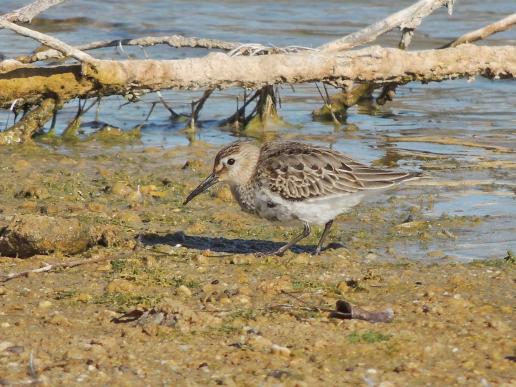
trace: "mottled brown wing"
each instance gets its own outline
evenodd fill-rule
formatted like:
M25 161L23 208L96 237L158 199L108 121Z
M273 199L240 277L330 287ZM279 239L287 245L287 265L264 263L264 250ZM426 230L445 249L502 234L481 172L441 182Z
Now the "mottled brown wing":
M296 200L328 196L343 193L352 193L367 189L383 188L388 187L398 182L414 177L414 174L371 168L355 161L343 154L326 148L322 148L294 142L286 142L282 143L266 143L262 148L256 171L256 180L285 199Z

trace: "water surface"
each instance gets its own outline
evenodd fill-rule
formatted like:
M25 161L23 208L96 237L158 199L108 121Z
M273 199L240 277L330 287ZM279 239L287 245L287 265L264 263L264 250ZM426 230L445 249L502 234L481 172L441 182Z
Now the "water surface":
M423 247L418 243L398 247L412 257L430 261L427 251L438 249L451 256L462 259L501 257L509 250L516 250L516 175L514 167L471 168L479 163L493 161L516 162L516 90L514 81L492 81L479 78L473 80L460 80L424 85L413 83L399 88L394 101L376 109L359 106L350 109L347 121L340 127L312 120L311 111L322 105L314 85L296 85L294 91L286 86L279 88L282 99L281 115L288 124L274 131L281 138L299 139L331 146L364 162L377 162L412 170L424 169L436 184L412 186L399 192L407 197L407 207L427 197L433 197L433 206L421 215L429 220L443 215L481 217L481 226L455 230L457 238L449 241L435 241ZM110 1L74 0L49 10L33 23L33 27L74 45L96 40L177 34L280 46L296 45L314 47L363 27L413 3L409 1L388 2L298 1ZM488 2L475 0L469 2L457 1L452 17L442 8L426 19L416 33L411 49L437 48L464 33L500 19L516 10L512 0L501 0L494 6ZM194 138L217 145L232 141L237 134L219 128L217 122L235 111L235 98L244 94L239 88L215 92L201 114L201 127ZM159 104L144 127L141 143L133 147L157 146L170 147L188 145L191 140L183 131L184 123L171 121L168 112ZM127 129L142 123L157 95L144 96L141 103L127 105L122 97L112 97L103 101L99 117L104 122ZM166 45L149 48L102 49L91 53L100 58L180 58L205 55L207 50L173 49ZM385 141L387 136L401 138L405 136L450 137L484 144L504 146L512 152L496 152L487 148L428 142ZM0 29L0 50L7 58L25 54L38 47L37 43ZM165 92L163 97L179 112L189 112L192 99L199 97L202 92ZM516 35L514 30L495 35L480 44L515 45ZM69 104L59 115L58 129L62 130L75 113L76 102ZM82 130L86 133L96 130L95 114L92 110L84 119ZM383 45L397 46L399 31L392 31L377 42ZM0 5L0 13L17 8L26 2L3 0ZM9 114L2 110L0 119L2 129ZM449 186L449 182L465 181L464 185Z

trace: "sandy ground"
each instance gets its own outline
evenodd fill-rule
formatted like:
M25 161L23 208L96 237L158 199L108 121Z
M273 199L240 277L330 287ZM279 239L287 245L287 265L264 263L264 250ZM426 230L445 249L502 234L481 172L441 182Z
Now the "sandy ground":
M106 151L87 146L61 152L40 147L2 150L0 158L0 228L21 230L34 239L10 241L25 246L30 258L0 257L1 275L74 260L97 259L97 263L19 277L0 284L0 385L39 383L50 386L95 385L368 385L373 386L438 385L515 385L514 299L515 289L514 257L462 264L443 258L439 264L424 264L393 253L386 260L377 250L408 240L432 241L457 227L475 227L476 219L444 218L435 223L420 218L418 210L393 197L383 207L364 205L339 219L329 238L346 246L326 250L319 258L309 255L321 232L317 231L301 248L282 257L260 257L253 253L272 250L299 230L272 225L240 212L225 188L199 197L186 208L181 205L183 198L209 170L215 149L199 143L192 148ZM341 298L368 310L394 309L394 318L391 324L329 318L327 311ZM414 220L403 223L409 214Z

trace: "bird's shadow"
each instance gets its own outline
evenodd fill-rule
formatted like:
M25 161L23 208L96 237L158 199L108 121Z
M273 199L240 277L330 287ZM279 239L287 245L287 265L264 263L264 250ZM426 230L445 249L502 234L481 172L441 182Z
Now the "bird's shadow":
M202 250L210 250L214 252L220 252L237 254L270 253L275 251L284 245L285 243L262 240L244 239L231 239L220 237L194 236L187 235L181 231L163 235L152 233L144 234L140 235L140 242L148 246L159 244L165 244L175 246L179 244L184 247L191 249ZM296 246L291 249L296 253L313 252L316 246Z
M210 250L214 252L238 254L251 254L258 253L267 254L276 251L286 243L251 239L231 239L220 237L194 236L188 235L181 231L173 233L165 234L148 233L140 235L140 242L145 245L150 246L160 244L172 245L173 246L180 245L186 248L200 250ZM316 245L296 245L290 249L296 253L313 253L315 249ZM343 246L338 243L332 243L326 248L339 248Z

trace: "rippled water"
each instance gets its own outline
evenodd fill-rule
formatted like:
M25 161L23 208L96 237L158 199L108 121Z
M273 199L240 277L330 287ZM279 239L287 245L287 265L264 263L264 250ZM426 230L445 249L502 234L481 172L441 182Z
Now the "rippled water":
M466 181L466 185L446 188L435 185L414 186L403 190L408 202L416 202L420 196L433 196L434 204L424 215L431 219L445 214L483 217L483 225L458 231L457 239L446 242L439 240L422 249L420 245L403 246L414 256L427 260L426 251L438 249L450 255L465 259L503 256L508 249L516 250L516 174L514 168L469 169L469 165L481 161L516 161L516 85L514 81L491 81L479 78L475 80L458 80L426 85L410 84L399 88L394 101L374 111L358 106L350 109L347 121L341 128L312 120L311 111L322 105L314 85L298 85L293 92L290 87L281 87L282 105L280 114L290 125L276 131L281 138L296 138L329 145L367 163L385 159L387 154L395 153L398 167L410 169L427 169L434 182ZM177 34L280 46L295 45L314 47L365 26L411 4L411 1L386 2L300 1L106 1L74 0L54 8L33 22L33 27L75 45L95 40ZM478 0L466 2L458 0L451 15L444 8L427 17L416 33L411 50L437 47L468 31L495 21L516 11L514 0L501 0L495 4ZM236 96L242 96L242 90L223 90L209 99L201 115L202 127L195 136L199 139L214 144L226 143L234 139L234 134L217 126L217 121L234 113ZM176 146L188 144L189 140L181 130L185 124L170 121L168 111L158 106L143 130L142 145ZM144 103L125 105L122 98L114 97L103 102L100 118L111 125L130 128L143 122L156 95L143 97ZM501 153L480 147L457 145L443 145L430 142L386 142L386 136L401 138L410 135L441 137L446 136L510 148L512 152ZM0 29L0 52L9 57L28 53L39 44ZM206 55L206 50L174 49L167 46L156 46L145 50L153 58L178 58ZM200 97L201 92L162 92L168 102L178 111L189 112L191 99ZM145 53L140 48L126 48L122 51L110 48L94 51L93 55L104 58L145 58ZM512 30L494 36L479 44L515 45L516 31ZM59 114L61 130L75 112L75 104L71 104ZM394 31L378 40L382 45L397 46L400 32ZM0 13L17 8L26 2L3 0L0 4ZM87 123L96 117L92 111L84 120L83 128L86 133L95 129ZM0 122L5 122L6 112L0 112ZM434 167L430 159L440 160L440 164ZM455 164L451 167L444 165L447 160Z

